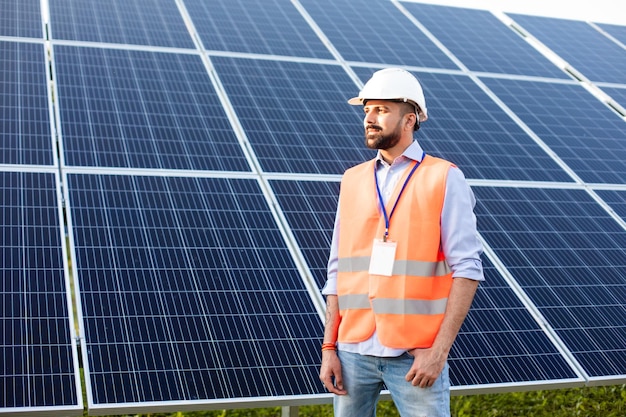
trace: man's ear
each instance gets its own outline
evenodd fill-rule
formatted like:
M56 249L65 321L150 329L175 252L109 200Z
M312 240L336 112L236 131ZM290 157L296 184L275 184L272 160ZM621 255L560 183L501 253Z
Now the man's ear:
M414 113L407 113L406 116L407 116L406 127L413 131L417 122L417 115Z

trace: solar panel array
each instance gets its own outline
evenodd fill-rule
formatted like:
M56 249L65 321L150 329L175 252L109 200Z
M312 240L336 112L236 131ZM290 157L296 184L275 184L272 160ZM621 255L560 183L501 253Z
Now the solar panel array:
M124 413L307 404L331 402L317 376L323 323L323 285L342 171L375 155L363 146L361 110L346 104L376 69L401 65L422 80L430 116L416 137L428 153L451 160L462 169L474 189L479 230L485 246L485 277L450 356L453 394L626 383L626 132L625 27L389 0L236 0L208 2L197 0L107 0L94 3L65 0L0 0L0 173L2 188L2 286L0 292L0 414L65 415Z

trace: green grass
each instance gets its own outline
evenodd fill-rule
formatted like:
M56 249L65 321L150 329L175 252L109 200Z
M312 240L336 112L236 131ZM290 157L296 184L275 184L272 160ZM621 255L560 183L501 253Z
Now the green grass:
M465 396L455 396L451 398L451 405L452 417L613 417L626 417L626 385L614 385L616 386L591 387L551 390ZM274 408L204 411L181 413L164 413L142 414L141 417L281 417L281 407ZM332 417L332 406L328 405L299 407L299 417ZM399 415L392 402L380 402L377 411L377 417L398 417Z

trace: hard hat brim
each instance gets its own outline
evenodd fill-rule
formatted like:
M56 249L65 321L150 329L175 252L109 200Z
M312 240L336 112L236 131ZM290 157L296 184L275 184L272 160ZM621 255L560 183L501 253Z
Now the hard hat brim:
M427 113L421 110L421 108L411 100L407 101L414 105L418 109L419 109L418 113L419 121L422 122L426 121L428 118ZM363 104L366 99L358 96L352 98L347 101L350 105L363 105ZM390 99L380 99L383 100L392 100Z

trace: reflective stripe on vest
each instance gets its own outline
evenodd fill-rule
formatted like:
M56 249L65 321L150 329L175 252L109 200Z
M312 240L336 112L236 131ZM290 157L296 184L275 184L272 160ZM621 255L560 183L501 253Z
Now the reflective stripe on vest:
M394 263L392 275L434 276L444 276L451 272L449 265L444 261L433 262L415 261L404 261L398 260ZM370 256L367 257L343 258L338 261L338 272L348 272L369 271Z
M340 342L353 343L366 340L376 330L382 344L394 348L431 347L443 318L452 281L452 273L441 250L440 233L440 220L444 197L447 172L452 163L427 155L415 172L398 203L389 230L389 239L398 242L392 276L370 275L368 271L373 240L382 237L384 230L384 219L378 206L376 190L372 173L374 161L370 161L347 170L342 180L340 198L340 227L337 287L341 319L338 338ZM395 202L400 189L413 165L411 163L388 201Z
M369 296L362 294L343 295L338 298L340 309L368 309L372 308L376 314L408 314L427 315L444 314L447 303L447 298L434 300L412 300L382 299L378 298L373 300L370 305Z

